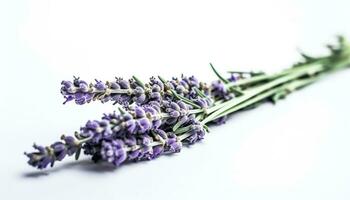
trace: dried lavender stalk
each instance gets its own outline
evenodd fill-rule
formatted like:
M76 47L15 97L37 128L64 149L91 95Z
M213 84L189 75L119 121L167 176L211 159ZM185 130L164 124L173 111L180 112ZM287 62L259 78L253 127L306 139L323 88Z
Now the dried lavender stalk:
M56 161L61 161L67 156L75 155L78 160L81 150L87 155L91 155L93 162L105 161L117 166L126 162L144 160L151 160L164 154L181 152L182 146L193 144L203 139L208 129L207 125L214 123L219 124L224 123L228 115L240 110L248 109L266 101L276 102L295 90L314 82L324 75L349 66L350 62L350 45L340 36L337 46L328 46L331 51L331 55L315 58L302 54L304 61L296 64L291 68L276 74L271 75L260 72L230 72L230 77L226 79L218 73L212 65L213 71L220 79L209 85L203 82L199 82L194 76L177 78L167 81L160 77L156 78L152 77L149 82L145 84L135 77L127 81L120 78L110 82L103 82L98 80L94 83L88 83L75 77L73 81L63 81L61 92L67 102L72 100L81 105L96 100L103 102L112 101L120 106L119 111L104 115L101 120L88 121L74 136L62 136L61 140L45 147L33 144L36 151L24 154L29 158L29 164L40 169L46 168L48 165L53 166Z

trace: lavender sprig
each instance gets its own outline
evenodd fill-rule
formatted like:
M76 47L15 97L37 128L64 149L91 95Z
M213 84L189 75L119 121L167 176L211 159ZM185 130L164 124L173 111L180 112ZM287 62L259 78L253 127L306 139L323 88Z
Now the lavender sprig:
M87 155L91 155L93 162L105 161L117 166L126 162L155 159L161 155L180 152L183 146L193 144L203 139L208 129L207 125L214 123L220 124L225 122L229 115L238 111L257 106L266 101L276 102L292 92L316 81L321 77L334 71L350 67L350 45L340 36L337 45L329 45L330 55L322 57L313 57L302 54L304 60L283 71L272 75L259 72L244 72L230 71L230 78L225 78L211 65L212 69L219 79L210 85L200 82L194 77L188 77L174 78L168 81L159 76L157 80L153 76L147 84L135 77L127 81L119 78L111 82L104 82L97 80L93 83L88 83L75 77L73 81L63 81L61 91L67 102L73 100L78 104L84 104L96 100L103 102L112 101L122 106L119 111L106 114L99 120L88 121L74 136L62 136L61 140L45 147L34 144L35 152L24 153L29 159L28 164L41 169L51 166L57 161L61 161L67 156L75 155L77 160L82 150Z
M81 148L85 154L90 155L95 162L100 161L106 161L118 166L122 163L128 161L148 160L153 159L164 153L176 153L180 151L183 144L191 144L202 139L205 134L205 130L198 120L196 120L194 115L189 112L191 107L181 101L163 101L161 104L156 102L141 106L130 106L117 112L104 115L101 120L88 121L75 135L75 137L67 136L62 137L65 143L61 142L57 142L47 147L43 147L33 146L38 151L31 153L25 153L29 158L29 164L40 169L45 168L49 164L53 165L55 161L60 161L67 155L72 155L79 152ZM181 134L175 134L171 127L175 125L180 126L192 126L188 133Z
M170 97L169 94L171 90L175 91L178 94L189 99L198 99L198 94L195 90L195 88L206 94L209 92L209 87L204 82L200 82L193 76L189 77L181 76L181 78L173 78L172 80L164 82L153 77L151 77L149 82L145 84L135 77L132 78L127 81L121 78L117 78L113 81L109 81L103 82L96 79L94 83L88 83L75 76L73 81L62 81L61 93L65 99L64 104L70 101L74 100L76 104L81 105L88 103L92 101L99 100L103 103L110 101L114 101L114 104L118 104L126 106L135 103L139 105L147 104L151 101L155 101L159 102Z

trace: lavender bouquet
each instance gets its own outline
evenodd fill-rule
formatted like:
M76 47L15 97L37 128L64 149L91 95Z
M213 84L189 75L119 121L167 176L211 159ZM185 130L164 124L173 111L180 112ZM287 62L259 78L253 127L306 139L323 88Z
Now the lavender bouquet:
M80 105L86 104L97 100L103 103L110 102L117 105L118 110L102 116L101 120L90 120L71 136L62 135L59 141L45 147L34 144L34 152L24 153L29 159L28 164L39 169L43 169L50 165L52 167L56 161L62 161L65 157L74 155L77 160L81 152L92 157L93 162L107 162L119 167L122 163L144 160L152 160L162 155L180 152L183 146L191 145L202 140L209 130L208 125L224 123L228 116L236 112L252 108L264 102L276 102L292 92L314 82L323 76L330 73L350 66L350 44L342 37L338 37L338 43L334 45L328 45L331 54L321 57L312 57L302 53L303 61L296 64L291 67L275 74L266 74L262 72L252 72L230 71L229 78L225 78L210 64L218 79L210 84L198 81L194 76L189 77L183 76L166 80L159 76L150 78L149 82L144 83L135 76L128 80L120 78L105 82L97 80L91 84L76 77L71 81L62 81L61 93L65 99L65 103L72 101Z

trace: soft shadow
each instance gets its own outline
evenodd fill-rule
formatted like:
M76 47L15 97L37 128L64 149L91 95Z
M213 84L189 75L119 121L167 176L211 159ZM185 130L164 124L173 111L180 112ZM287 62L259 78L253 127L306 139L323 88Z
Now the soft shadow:
M95 163L88 159L83 159L85 160L73 161L67 163L63 163L52 168L46 169L44 169L40 171L36 171L26 172L21 175L22 177L27 178L35 178L44 177L50 175L54 173L57 173L64 170L75 170L89 172L96 173L111 172L116 170L121 167L118 167L118 168L107 163Z
M23 172L22 177L29 178L36 178L49 175L47 172L39 171L37 172L30 172L24 173Z
M54 174L61 172L59 171L73 170L83 172L103 174L104 173L108 173L112 172L119 171L125 167L130 166L128 165L139 164L137 165L145 164L149 162L149 160L143 160L135 162L136 161L131 161L123 163L122 165L117 167L109 163L105 162L101 162L95 163L90 159L86 158L87 159L82 159L77 161L73 161L62 163L57 163L57 165L52 168L49 168L38 171L37 169L32 169L32 171L22 173L21 176L23 178L36 178L45 177ZM160 157L164 157L162 158L177 156L177 155L173 153L168 153L170 154L164 154ZM191 146L193 145L188 145Z
M82 159L84 160L72 161L67 163L63 163L60 165L55 166L52 168L44 169L40 171L34 171L26 172L21 174L21 177L26 178L37 178L49 176L49 175L59 173L60 171L71 170L81 171L91 173L99 173L97 174L113 172L120 170L126 166L128 166L137 163L135 162L127 162L120 166L116 167L109 163L103 162L95 163L89 159ZM139 161L137 164L146 163L143 161Z

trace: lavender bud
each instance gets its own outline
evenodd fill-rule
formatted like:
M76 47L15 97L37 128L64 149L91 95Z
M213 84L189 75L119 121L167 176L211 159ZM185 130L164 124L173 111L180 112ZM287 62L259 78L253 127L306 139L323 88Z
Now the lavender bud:
M67 150L65 146L62 142L55 142L55 143L51 145L52 150L53 149L55 157L56 157L56 160L60 161L66 156L67 152Z
M114 164L112 165L118 166L126 160L127 156L125 149L123 148L124 144L121 140L114 140L112 141L102 141L101 152L100 152L102 159L108 162Z
M124 80L120 80L119 83L120 87L123 89L129 89L130 87L130 85L128 81Z

